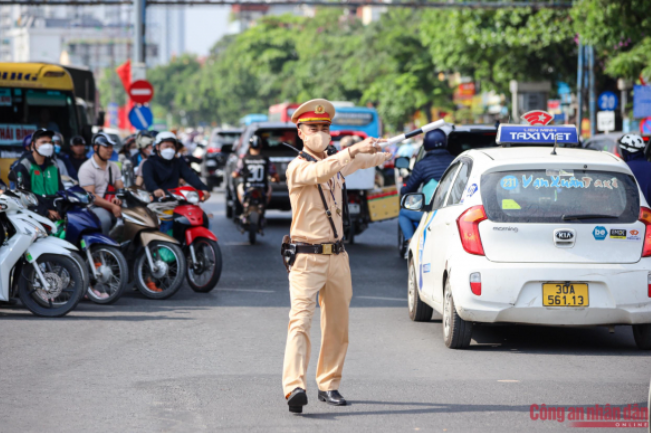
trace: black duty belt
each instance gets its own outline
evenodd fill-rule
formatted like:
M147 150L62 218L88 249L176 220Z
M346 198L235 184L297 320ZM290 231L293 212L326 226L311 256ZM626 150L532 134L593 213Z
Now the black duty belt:
M343 243L339 243L327 244L318 244L314 245L306 244L296 244L296 254L313 254L330 255L334 254L337 255L346 251Z

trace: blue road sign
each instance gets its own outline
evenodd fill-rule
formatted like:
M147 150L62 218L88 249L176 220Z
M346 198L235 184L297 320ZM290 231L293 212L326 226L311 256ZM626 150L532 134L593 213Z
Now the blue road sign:
M598 106L600 110L605 111L612 111L616 109L618 105L618 98L615 93L610 91L605 92L601 93L598 99Z
M645 85L634 85L633 108L633 117L637 119L644 118L651 116L651 86Z
M148 107L144 106L134 106L129 113L129 120L133 127L139 130L148 129L153 123L153 113Z
M523 144L543 144L552 145L556 142L561 143L578 143L578 137L575 125L548 125L544 126L540 125L530 125L532 126L523 125L501 124L498 129L496 142L500 144L508 143Z

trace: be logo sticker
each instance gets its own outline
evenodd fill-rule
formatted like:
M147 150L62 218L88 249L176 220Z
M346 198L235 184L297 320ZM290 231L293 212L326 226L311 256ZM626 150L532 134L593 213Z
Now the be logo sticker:
M600 241L605 240L606 236L607 236L608 232L606 228L601 226L596 226L593 231L593 235L595 239L596 240Z

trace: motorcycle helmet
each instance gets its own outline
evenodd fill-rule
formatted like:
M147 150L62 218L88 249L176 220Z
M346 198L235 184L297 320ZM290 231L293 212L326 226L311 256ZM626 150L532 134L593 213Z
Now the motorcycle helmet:
M257 135L253 135L249 141L250 147L253 149L260 150L262 146L262 138L259 136Z
M115 146L116 144L107 133L103 132L99 132L93 136L91 140L91 144L93 147L97 145L106 147L111 146Z
M426 133L423 144L425 150L428 151L436 149L446 148L447 144L447 136L443 130L439 129L435 129Z
M136 140L136 145L139 150L145 149L148 146L153 144L154 142L154 137L150 132L145 130L142 130L137 133L135 140Z
M637 134L629 134L631 133L623 135L619 140L620 147L630 153L635 153L639 151L644 150L645 146L644 142L641 136Z

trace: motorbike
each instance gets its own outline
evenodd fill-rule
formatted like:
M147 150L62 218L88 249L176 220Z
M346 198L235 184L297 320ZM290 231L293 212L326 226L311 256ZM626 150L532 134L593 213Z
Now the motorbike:
M58 192L58 197L54 201L60 214L64 217L63 232L63 238L79 248L85 256L84 264L89 271L90 280L87 296L91 301L101 304L112 304L122 295L128 283L129 273L128 265L118 243L102 233L101 223L96 215L88 208L95 197L77 185L66 190Z
M211 291L218 283L222 270L222 258L217 238L208 228L208 219L198 204L204 199L204 193L190 186L184 186L168 190L165 197L158 203L153 203L148 206L158 215L161 220L170 222L169 227L174 238L180 241L187 263L187 279L190 286L195 292L207 293Z
M0 301L9 301L18 296L25 307L36 315L46 317L57 317L64 316L75 308L85 293L85 277L80 264L73 256L77 248L68 242L48 235L45 226L55 229L55 223L29 210L28 207L38 205L38 200L32 192L16 189L11 191L5 190L0 197Z
M172 237L160 232L158 218L147 206L153 199L152 194L144 190L133 187L117 190L117 197L122 200L122 218L111 230L109 236L117 241L124 256L128 262L132 263L130 280L145 297L152 299L166 299L172 296L181 288L186 271L186 260L178 241Z
M244 191L242 207L243 211L238 221L242 233L248 233L249 243L252 245L256 243L256 238L258 233L264 235L265 218L264 218L267 201L266 192L261 188L250 187Z

